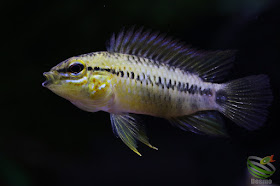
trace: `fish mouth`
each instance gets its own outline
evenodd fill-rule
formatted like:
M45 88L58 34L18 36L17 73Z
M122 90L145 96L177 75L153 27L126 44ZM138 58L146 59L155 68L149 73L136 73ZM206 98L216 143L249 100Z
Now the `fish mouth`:
M48 86L54 82L54 74L50 72L44 72L43 75L44 75L46 79L47 80L43 82L42 85L43 87L47 87Z

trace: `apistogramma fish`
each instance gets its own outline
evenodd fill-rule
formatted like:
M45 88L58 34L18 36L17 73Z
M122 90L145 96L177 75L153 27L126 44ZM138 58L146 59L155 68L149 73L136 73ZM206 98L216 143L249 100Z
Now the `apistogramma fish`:
M118 137L131 149L139 155L137 148L137 141L140 141L152 148L157 149L149 143L142 124L136 119L136 115L147 115L164 118L179 128L197 133L213 135L225 135L223 121L218 111L229 118L237 124L250 130L256 129L264 124L267 114L267 108L273 99L269 83L269 78L265 75L254 75L224 83L220 83L231 67L234 59L234 51L200 51L187 47L181 42L167 37L163 34L131 28L127 31L123 30L117 36L113 34L108 44L107 51L90 53L70 58L60 63L44 74L47 80L42 85L62 97L68 100L81 109L89 112L104 111L110 113L111 122L114 134Z

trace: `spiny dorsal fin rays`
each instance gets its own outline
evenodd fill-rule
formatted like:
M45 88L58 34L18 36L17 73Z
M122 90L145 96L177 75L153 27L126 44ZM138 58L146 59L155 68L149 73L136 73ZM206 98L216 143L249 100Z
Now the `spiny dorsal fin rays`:
M140 54L142 55L140 56L149 56L149 54L151 51L152 53L154 48L153 46L157 44L154 42L158 41L156 39L158 36L159 32L157 32L152 34L151 34L148 39L147 42L142 44L144 46L137 52Z
M128 44L126 50L126 54L129 54L138 43L137 41L139 38L143 29L143 27L140 28L136 31L134 33L132 37L131 38L131 39Z
M234 59L235 51L209 51L196 50L184 45L184 43L166 36L166 34L162 34L158 32L152 32L149 30L143 32L143 27L136 30L134 26L127 30L127 31L123 28L117 35L113 34L107 47L108 52L113 52L134 55L146 58L169 65L170 66L181 68L183 70L195 73L199 76L206 81L221 81L228 72Z
M115 33L113 33L110 39L110 40L107 45L107 50L110 51L114 51L115 41Z
M137 140L138 140L150 147L157 150L157 148L153 146L149 143L148 138L146 135L143 124L137 123L137 122L135 118L137 116L130 114L125 114L121 115L115 114L110 114L111 122L113 131L116 136L121 138L122 141L132 150L136 153L141 156L137 149Z
M124 32L125 31L121 31L118 35L115 42L116 42L114 51L120 51L121 53L122 45L122 40L124 39L123 35L124 37ZM124 28L122 29L124 30Z
M140 39L138 44L133 46L135 47L132 49L132 53L136 54L140 54L138 55L142 56L141 54L141 50L142 52L145 46L145 44L149 44L146 42L148 41L148 37L150 33L149 31L145 31L142 35L142 37Z
M133 31L135 27L132 27L128 30L127 31L126 38L125 36L122 42L122 46L123 46L120 52L122 53L126 53L127 51L126 50L130 40L131 39L133 35Z

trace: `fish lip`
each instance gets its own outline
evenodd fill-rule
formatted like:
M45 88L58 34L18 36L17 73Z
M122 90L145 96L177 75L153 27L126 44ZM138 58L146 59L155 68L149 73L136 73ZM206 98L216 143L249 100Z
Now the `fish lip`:
M51 83L52 85L54 78L53 80L53 76L52 73L48 72L44 72L43 75L44 77L45 75L46 81L45 80L42 84L43 87L48 87Z

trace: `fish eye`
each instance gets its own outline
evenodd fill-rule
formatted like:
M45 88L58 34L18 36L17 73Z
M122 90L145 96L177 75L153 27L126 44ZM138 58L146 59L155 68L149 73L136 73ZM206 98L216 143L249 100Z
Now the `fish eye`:
M68 67L68 71L74 74L78 74L80 72L84 69L84 65L82 63L78 62L77 62L73 64L72 64Z

